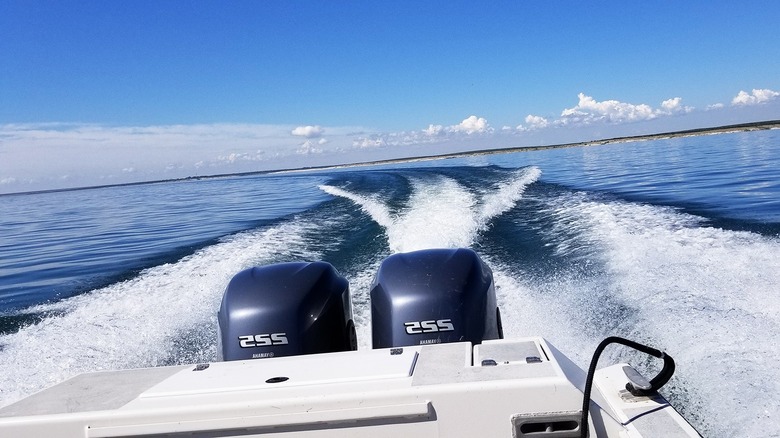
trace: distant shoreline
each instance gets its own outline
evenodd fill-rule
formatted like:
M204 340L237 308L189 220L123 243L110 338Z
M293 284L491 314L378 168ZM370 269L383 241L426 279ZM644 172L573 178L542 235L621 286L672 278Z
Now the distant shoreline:
M369 166L415 162L498 154L535 151L579 147L597 146L620 143L645 141L730 133L780 129L780 119L772 121L754 122L748 123L661 133L632 136L617 137L605 139L551 145L529 146L485 149L444 154L404 158L389 159L338 165L317 166L293 169L251 172L234 175L290 173Z
M69 188L43 190L0 194L0 196L5 196L72 191L111 187L130 186L171 182L257 175L282 174L328 170L394 164L488 155L579 147L598 146L619 143L645 141L675 138L765 130L780 129L780 120L765 121L678 131L644 135L617 137L605 139L551 145L529 146L485 149L444 154L422 156L368 161L363 162L281 169L186 177L170 179Z

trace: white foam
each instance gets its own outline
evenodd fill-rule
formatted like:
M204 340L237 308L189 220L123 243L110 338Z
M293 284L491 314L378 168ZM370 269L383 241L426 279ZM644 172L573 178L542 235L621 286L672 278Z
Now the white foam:
M362 210L366 213L379 225L386 228L392 226L393 220L387 207L374 197L365 196L359 195L337 187L326 185L320 185L319 188L325 192L334 196L342 197L350 200L361 207Z
M510 175L510 177L500 183L490 191L484 195L478 220L483 224L487 224L490 219L498 216L513 208L520 199L528 186L539 179L542 172L538 167L531 167L517 170Z
M18 333L0 336L0 407L79 373L90 371L157 366L173 361L188 362L215 360L216 314L225 285L235 273L250 266L282 260L317 260L321 256L311 250L316 225L298 219L272 228L239 234L202 250L175 263L158 266L142 272L138 277L51 305L42 305L30 310L39 312L58 311L58 316L50 316L37 324L23 328Z
M550 212L559 225L551 231L551 239L562 253L574 253L600 267L603 291L583 289L580 294L611 297L632 309L632 317L623 321L604 321L605 325L629 337L653 343L669 352L678 361L678 372L667 391L678 402L683 413L697 425L706 436L763 436L780 428L780 411L776 399L780 391L780 373L773 364L780 362L780 348L776 339L780 326L777 286L780 282L780 241L755 234L706 227L703 219L668 208L594 199L579 193L553 199ZM593 312L600 303L592 302L580 312ZM563 300L575 303L576 299L570 297ZM574 314L579 309L571 308L568 312Z
M450 248L470 245L477 233L479 225L472 213L477 200L472 193L453 179L444 177L439 177L432 180L412 180L413 191L406 208L400 212L391 225L385 229L391 252L406 252L429 248Z
M381 256L376 259L368 263L354 275L348 277L352 299L353 311L353 318L356 328L359 349L370 349L372 345L371 316L370 289L372 282L381 262Z
M406 252L431 248L445 248L468 247L474 244L480 232L486 229L492 219L511 209L521 198L526 187L540 178L541 172L537 167L530 167L513 172L489 191L479 196L476 190L470 190L455 180L441 175L424 179L411 179L412 193L406 206L394 214L377 197L361 195L334 186L319 186L323 190L330 194L348 199L355 203L385 230L391 252Z
M541 283L523 277L490 257L483 257L493 271L498 305L502 315L502 322L505 338L514 338L530 336L543 336L560 348L565 348L565 353L581 365L586 364L593 347L589 345L588 334L580 329L579 324L571 324L576 315L571 311L577 306L560 296L567 296L566 291L574 291L581 285L572 279L563 277L552 281Z

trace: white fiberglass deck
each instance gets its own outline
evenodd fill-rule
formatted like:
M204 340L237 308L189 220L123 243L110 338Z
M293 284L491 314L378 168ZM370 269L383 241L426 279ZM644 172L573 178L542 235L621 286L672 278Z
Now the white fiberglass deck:
M578 437L585 373L540 337L510 341L489 341L473 347L468 343L407 347L388 349L84 374L0 410L0 436L118 437L123 436L216 437L364 436L447 437L467 436L516 437ZM600 371L591 402L591 436L698 436L694 430L662 398L633 397L619 393L626 380L617 366Z

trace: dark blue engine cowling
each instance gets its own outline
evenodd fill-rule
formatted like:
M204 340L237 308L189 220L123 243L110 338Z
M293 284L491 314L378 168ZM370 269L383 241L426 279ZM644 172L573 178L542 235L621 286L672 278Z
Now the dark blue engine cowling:
M293 262L250 268L240 272L233 277L226 288L218 314L218 355L220 360L235 360L354 350L357 346L348 282L327 262Z
M371 290L372 328L373 348L382 348L465 341L477 344L486 339L498 339L503 337L499 312L496 302L492 271L475 252L469 249L433 249L392 255L383 261L378 271Z

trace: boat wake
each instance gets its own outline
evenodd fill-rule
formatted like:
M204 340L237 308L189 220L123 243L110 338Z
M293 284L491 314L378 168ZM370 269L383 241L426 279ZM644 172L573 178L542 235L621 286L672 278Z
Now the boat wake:
M776 292L780 279L780 242L776 237L710 227L706 219L668 207L630 202L543 182L538 167L511 170L497 168L431 169L335 174L320 190L334 196L302 213L279 218L278 222L229 236L175 262L152 267L127 280L55 303L36 306L24 311L44 315L38 323L23 326L15 333L0 335L0 407L80 372L210 361L216 358L216 313L226 283L243 268L277 262L325 259L349 279L359 348L372 348L369 290L380 261L390 254L430 248L473 247L493 269L506 337L541 335L566 352L579 365L585 368L594 348L604 336L619 335L664 349L678 361L678 372L663 392L703 434L715 436L761 436L780 427L780 408L773 402L780 391L780 377L772 364L780 361L780 347L774 337L780 330L780 314ZM637 361L615 349L605 351L611 361Z
M378 224L384 229L392 253L413 251L422 249L468 247L474 244L480 232L487 228L491 220L512 208L522 196L527 186L539 179L541 172L537 167L529 167L514 172L507 178L480 193L476 193L453 179L445 176L423 179L411 178L412 192L406 206L394 212L374 195L362 195L329 185L321 185L320 188L327 193L348 199L356 204Z
M729 231L706 226L706 220L671 208L608 200L582 193L570 193L550 199L547 214L551 214L553 225L546 232L550 243L562 254L575 254L590 264L589 284L580 284L579 290L569 289L563 294L571 304L571 309L581 308L590 310L573 315L605 334L615 333L660 346L668 351L678 362L678 376L667 390L669 397L689 420L700 426L701 433L723 436L763 436L767 420L780 417L780 408L773 400L780 390L776 372L765 364L780 361L780 349L774 337L780 330L780 318L775 291L780 281L780 241L753 233ZM712 420L726 410L731 418L727 427L713 427Z
M144 271L135 278L55 303L35 306L26 311L47 315L40 323L24 327L15 333L0 336L0 407L77 374L90 371L148 367L215 360L216 314L225 285L235 273L250 266L290 260L318 260L322 255L312 250L318 224L302 220L294 220L271 228L238 234L227 238L220 243L203 249L173 264L165 264Z

